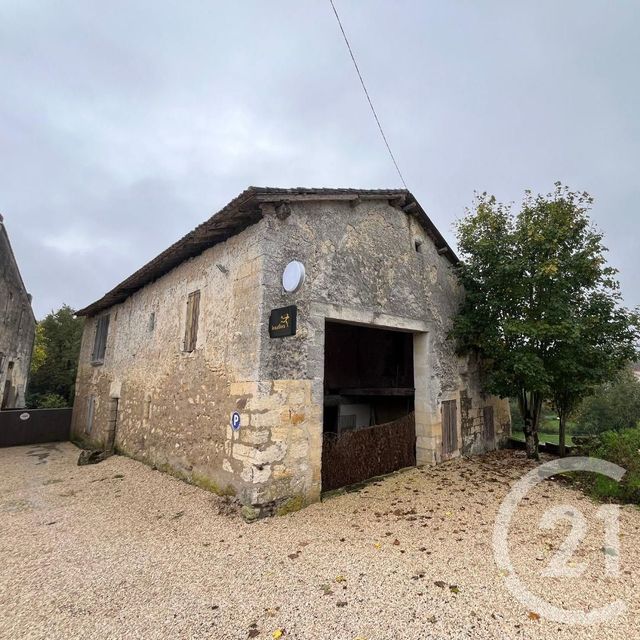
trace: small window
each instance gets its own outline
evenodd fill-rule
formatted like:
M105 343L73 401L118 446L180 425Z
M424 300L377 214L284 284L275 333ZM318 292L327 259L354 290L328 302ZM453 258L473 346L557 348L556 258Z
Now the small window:
M414 244L415 250L416 252L422 254L424 246L423 248L424 243L423 239L419 238L414 239Z
M0 374L2 373L4 369L4 365L5 355L3 352L0 352Z
M153 332L155 328L155 324L156 320L155 316L155 312L151 312L149 319L148 328L149 332Z
M103 315L97 319L93 351L91 357L92 364L100 364L104 362L109 324L109 315Z
M87 418L85 426L85 433L90 434L93 429L95 410L95 397L90 395L87 401Z
M195 349L197 341L200 294L199 289L189 294L187 304L185 333L184 344L184 351L191 352Z

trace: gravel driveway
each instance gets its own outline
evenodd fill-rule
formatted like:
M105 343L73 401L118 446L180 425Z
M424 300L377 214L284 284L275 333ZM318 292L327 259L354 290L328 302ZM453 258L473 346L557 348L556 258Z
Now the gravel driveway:
M429 638L608 638L640 639L640 509L621 508L620 576L606 576L604 571L603 522L595 516L599 506L563 483L547 480L525 500L512 524L510 538L515 567L530 589L559 606L589 610L621 597L627 604L626 613L604 626L579 627L546 621L512 598L493 560L491 541L495 514L511 483L532 467L519 453L503 452L400 473L356 492L338 496L294 514L248 524L222 511L220 498L119 455L95 466L76 467L77 448L66 444L0 449L0 638L100 638L278 638L366 640ZM581 578L543 578L540 574L571 529L567 522L547 531L538 526L545 510L562 504L580 508L590 530L569 564L588 563Z

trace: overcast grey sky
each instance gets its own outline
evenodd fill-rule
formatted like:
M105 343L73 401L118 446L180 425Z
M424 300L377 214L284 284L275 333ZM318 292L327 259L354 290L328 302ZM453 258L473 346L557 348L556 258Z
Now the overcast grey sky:
M65 301L77 309L91 302L218 209L248 185L388 187L401 186L366 104L328 0L202 2L0 0L0 206L38 318ZM640 165L640 1L501 1L335 0L389 139L408 185L443 233L453 242L452 223L472 201L474 190L489 191L502 200L519 199L525 188L547 192L557 179L596 197L593 218L605 233L610 262L619 269L626 305L639 305Z

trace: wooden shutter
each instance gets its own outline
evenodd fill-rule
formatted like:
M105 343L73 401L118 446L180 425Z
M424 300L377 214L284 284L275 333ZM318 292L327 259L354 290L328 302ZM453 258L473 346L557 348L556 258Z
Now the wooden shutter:
M484 437L485 441L492 449L495 445L495 434L494 411L493 407L489 406L483 408L483 423Z
M191 352L195 349L197 341L199 311L200 291L198 290L189 294L187 302L186 322L184 344L184 351Z
M110 315L103 315L97 319L96 330L92 355L92 362L103 362L105 355Z
M94 343L92 352L91 357L91 361L93 362L97 361L98 348L99 348L101 318L98 318L96 325L96 330L94 338Z
M110 318L109 314L102 317L102 338L100 348L99 359L104 360L106 350L106 346L109 326Z
M457 404L455 400L451 400L442 402L442 427L443 453L450 454L456 451L458 447L457 442Z

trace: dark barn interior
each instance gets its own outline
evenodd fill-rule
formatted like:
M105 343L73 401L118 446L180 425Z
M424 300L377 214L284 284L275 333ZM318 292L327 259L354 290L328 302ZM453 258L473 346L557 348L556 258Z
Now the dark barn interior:
M411 333L327 321L325 328L325 363L323 429L323 487L325 491L415 464L413 337Z

